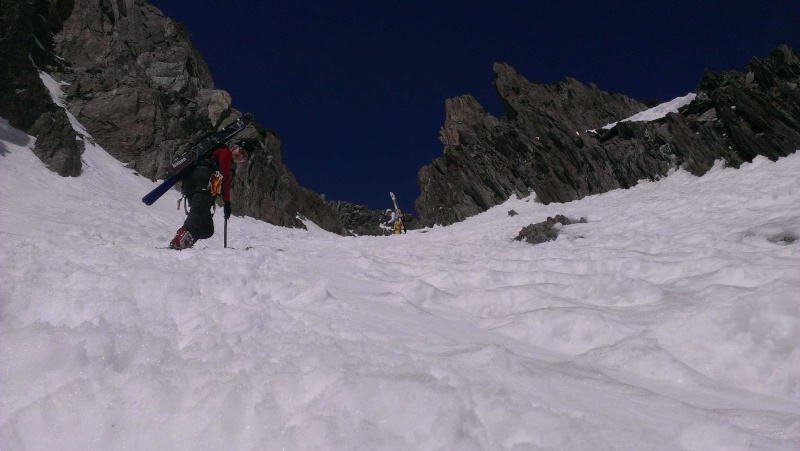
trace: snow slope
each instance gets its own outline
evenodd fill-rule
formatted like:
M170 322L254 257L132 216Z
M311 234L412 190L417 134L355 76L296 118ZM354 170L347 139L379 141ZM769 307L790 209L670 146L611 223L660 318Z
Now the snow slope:
M222 215L215 215L218 234L187 251L162 250L184 219L173 192L148 208L138 200L156 185L133 173L89 141L80 178L60 178L31 154L33 139L0 120L0 226L2 281L0 320L0 448L11 450L161 449L468 450L502 449L689 450L799 449L800 443L800 240L800 155L773 162L760 158L736 171L719 166L700 179L679 170L665 179L564 204L541 205L530 199L514 200L458 224L388 237L339 237L316 228L306 231L276 227L248 218L232 217L228 225L228 250L222 247ZM522 227L559 213L589 222L562 227L558 240L535 246L512 240Z

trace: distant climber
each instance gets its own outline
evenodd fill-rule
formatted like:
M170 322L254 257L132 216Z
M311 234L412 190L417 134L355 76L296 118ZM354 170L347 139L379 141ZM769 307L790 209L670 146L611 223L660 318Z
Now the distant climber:
M391 209L387 209L385 213L387 219L385 224L393 229L393 234L400 234L403 228L403 224L401 218Z

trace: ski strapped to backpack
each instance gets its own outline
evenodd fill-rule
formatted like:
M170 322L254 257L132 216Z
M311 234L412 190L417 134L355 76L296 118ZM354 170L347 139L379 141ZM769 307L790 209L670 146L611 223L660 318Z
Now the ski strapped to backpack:
M184 174L199 163L202 159L207 157L211 152L227 142L243 131L245 128L253 122L253 118L252 114L248 113L236 121L217 132L211 132L201 137L186 150L176 157L172 164L167 169L168 178L149 193L142 198L143 203L147 205L151 205L177 183Z

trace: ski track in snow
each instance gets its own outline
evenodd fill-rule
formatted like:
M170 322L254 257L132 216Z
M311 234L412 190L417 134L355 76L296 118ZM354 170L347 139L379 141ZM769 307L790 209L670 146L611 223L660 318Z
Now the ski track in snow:
M718 166L699 179L680 170L665 179L564 204L541 205L532 199L516 199L458 224L389 237L341 237L313 228L307 231L276 227L248 218L232 217L228 225L229 250L222 247L222 217L215 215L217 234L188 251L161 250L183 221L183 211L175 211L174 190L149 208L138 200L156 184L137 176L88 140L80 178L62 178L48 171L29 149L33 139L0 121L0 195L3 282L0 327L3 394L0 439L3 449L693 449L796 449L800 440L800 350L800 243L783 238L800 238L800 157L795 154L776 163L760 158L736 171ZM558 214L589 222L562 227L558 240L534 246L512 240L522 227Z

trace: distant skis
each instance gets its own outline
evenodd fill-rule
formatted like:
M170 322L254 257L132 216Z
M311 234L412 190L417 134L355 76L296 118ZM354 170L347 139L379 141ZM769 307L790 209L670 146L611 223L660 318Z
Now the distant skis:
M389 192L390 196L393 202L394 207L397 218L400 222L401 228L402 226L403 233L407 233L406 228L404 222L403 214L397 203L396 197L393 192Z

